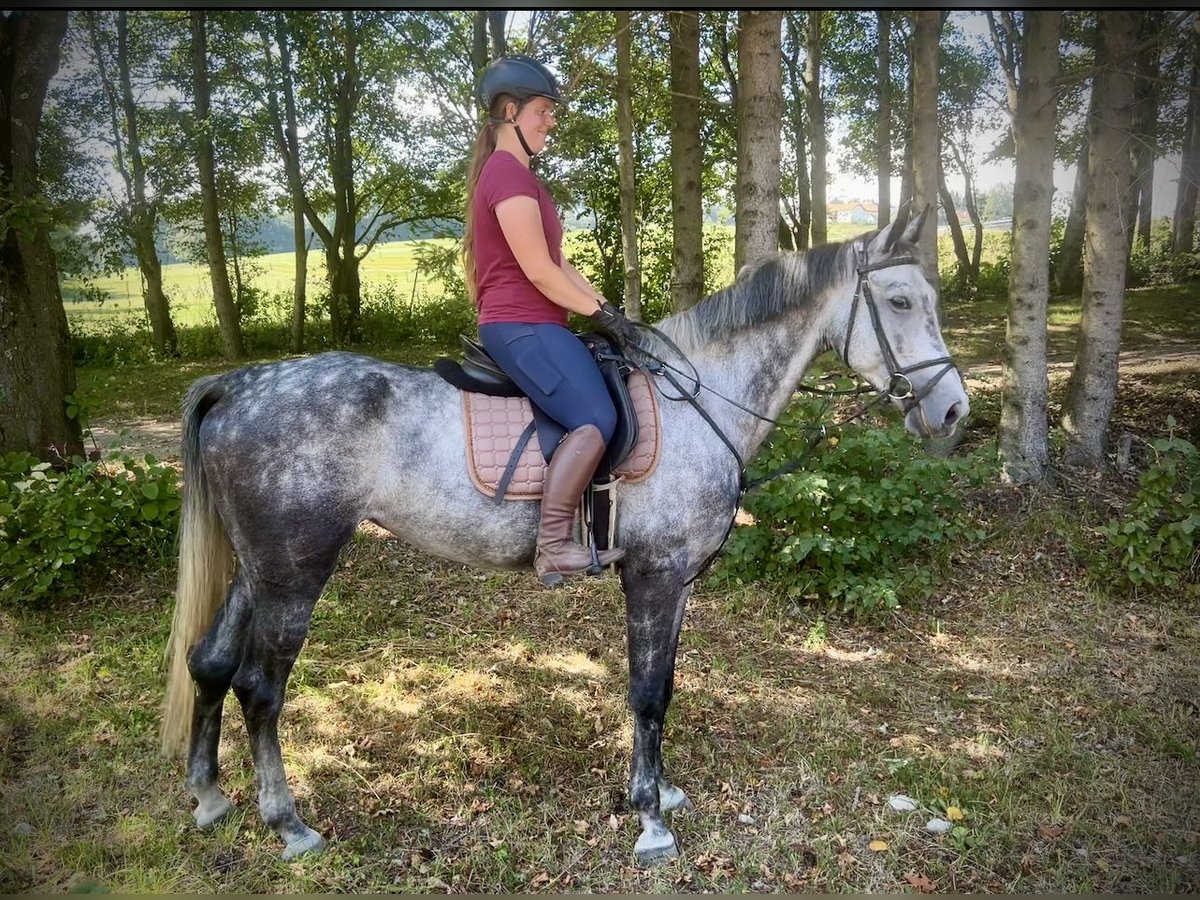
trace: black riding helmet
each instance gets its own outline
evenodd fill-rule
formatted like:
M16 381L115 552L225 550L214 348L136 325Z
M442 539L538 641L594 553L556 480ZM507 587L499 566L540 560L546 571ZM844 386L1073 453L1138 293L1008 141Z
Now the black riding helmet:
M478 95L481 102L490 111L493 102L498 95L507 93L519 101L524 101L536 96L545 97L557 103L561 101L560 88L557 80L547 67L528 56L516 55L498 58L490 64L484 72L479 85Z

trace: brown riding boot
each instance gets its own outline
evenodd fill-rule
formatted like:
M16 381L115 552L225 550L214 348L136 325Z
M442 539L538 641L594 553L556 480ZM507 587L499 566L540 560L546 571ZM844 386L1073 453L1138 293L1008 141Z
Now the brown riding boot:
M574 540L573 525L578 504L607 446L598 428L589 424L570 431L557 448L547 468L543 487L535 569L542 582L550 587L560 584L566 575L587 574L599 575L602 567L622 559L625 551L619 548L599 552L599 565L595 564L590 550Z

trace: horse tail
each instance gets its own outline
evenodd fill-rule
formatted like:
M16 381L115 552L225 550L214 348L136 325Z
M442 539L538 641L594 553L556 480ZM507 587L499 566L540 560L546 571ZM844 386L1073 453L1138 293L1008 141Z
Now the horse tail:
M209 376L195 381L185 395L182 411L181 457L183 470L183 499L178 537L178 575L175 606L171 631L164 653L164 662L169 668L164 711L160 732L162 753L171 755L184 749L190 737L195 696L187 659L190 649L207 629L224 601L234 568L232 547L211 495L200 456L200 425L205 415L224 393L223 376Z

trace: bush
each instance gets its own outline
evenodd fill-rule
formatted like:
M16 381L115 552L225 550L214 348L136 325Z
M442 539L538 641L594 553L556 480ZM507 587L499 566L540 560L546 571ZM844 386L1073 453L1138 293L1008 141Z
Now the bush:
M731 536L721 569L736 582L765 581L782 588L788 597L823 601L847 611L862 612L898 606L904 599L926 594L934 585L929 553L938 542L978 536L961 514L960 485L980 482L991 468L982 456L952 459L932 458L899 425L880 429L848 427L839 438L831 437L814 449L806 469L770 482L747 495L744 507L755 519L754 524L738 527ZM804 435L780 435L759 457L750 475L763 473L801 452L808 441ZM814 421L814 403L787 414L788 421Z
M71 328L71 343L73 360L76 365L94 364L113 365L145 363L153 359L151 330L148 317L143 313L137 316L126 316L107 318L88 331Z
M0 603L31 603L78 594L89 577L101 576L120 568L164 561L171 552L178 522L180 498L176 470L157 462L151 454L138 461L126 456L99 463L75 458L67 469L57 470L24 452L0 456L0 537L4 548L0 558Z
M1171 285L1200 280L1200 251L1176 254L1172 250L1172 237L1170 221L1164 218L1152 224L1150 246L1143 246L1136 236L1131 250L1128 283L1129 287Z
M1200 564L1200 550L1197 546L1197 533L1200 529L1200 455L1192 443L1173 434L1176 422L1168 417L1168 437L1148 442L1154 460L1139 478L1139 491L1125 513L1098 529L1110 552L1098 560L1095 573L1108 582L1113 580L1136 591L1141 588L1176 588L1183 582L1196 583Z

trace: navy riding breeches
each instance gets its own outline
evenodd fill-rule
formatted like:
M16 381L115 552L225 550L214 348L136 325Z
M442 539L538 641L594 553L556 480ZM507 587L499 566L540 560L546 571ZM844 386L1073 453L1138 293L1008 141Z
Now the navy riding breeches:
M596 425L607 445L616 427L616 412L607 387L593 357L577 335L559 324L488 323L479 326L480 341L493 359L541 411L561 427L561 432L539 421L537 436L547 461L564 433L587 424Z

